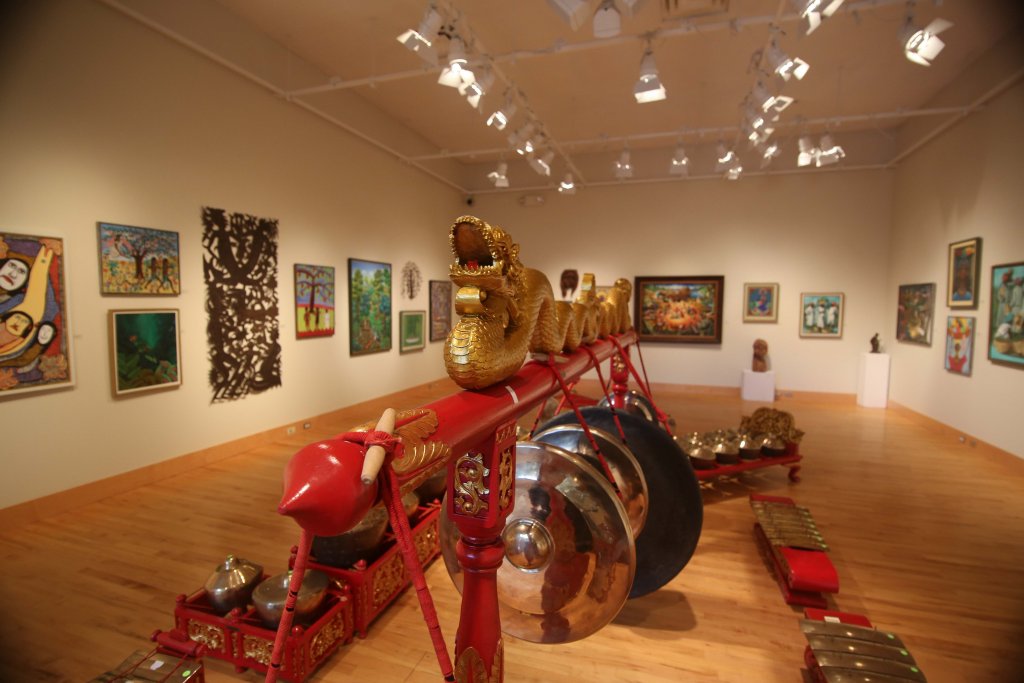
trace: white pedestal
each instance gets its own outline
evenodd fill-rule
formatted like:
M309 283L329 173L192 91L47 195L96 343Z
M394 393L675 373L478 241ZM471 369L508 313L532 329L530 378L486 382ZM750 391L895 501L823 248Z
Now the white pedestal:
M774 402L775 398L775 376L774 371L759 372L755 372L751 370L743 370L741 389L741 396L744 401Z
M857 384L857 404L866 407L886 407L887 402L890 368L890 354L862 352L860 359Z

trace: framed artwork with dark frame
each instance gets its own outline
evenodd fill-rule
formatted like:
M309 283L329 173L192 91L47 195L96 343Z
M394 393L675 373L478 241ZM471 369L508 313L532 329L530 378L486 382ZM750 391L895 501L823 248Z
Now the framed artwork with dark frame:
M720 344L722 340L722 315L724 276L688 276L670 277L638 276L635 280L635 326L642 341L689 343Z
M179 323L179 313L177 309L154 309L150 310L112 310L108 311L111 364L112 394L115 398L176 388L181 385L181 367Z
M993 266L991 280L991 307L988 358L995 363L1024 368L1024 261Z
M444 341L447 337L452 325L452 283L448 280L429 280L430 329L429 338L431 342Z
M296 335L298 339L333 336L335 332L335 267L295 263L294 267L295 285Z
M970 376L972 369L975 332L975 317L948 316L947 320L944 365L945 369L951 373Z
M180 272L179 233L156 229L99 222L97 226L99 249L101 294L125 296L132 295L164 295L175 296L180 294Z
M778 283L744 283L743 296L744 305L743 316L743 322L754 322L777 323L778 317L778 305L779 287Z
M804 338L833 338L838 339L842 337L845 309L845 294L840 292L812 292L800 294L800 324L799 337Z
M399 347L400 353L406 353L425 349L426 311L401 311L399 315Z
M900 285L899 290L896 337L898 341L931 346L935 301L935 293L936 285L932 283Z
M949 244L948 260L947 305L950 308L977 309L980 278L981 238L977 237Z
M389 351L392 345L392 264L348 258L349 298L349 321L350 355L354 356Z

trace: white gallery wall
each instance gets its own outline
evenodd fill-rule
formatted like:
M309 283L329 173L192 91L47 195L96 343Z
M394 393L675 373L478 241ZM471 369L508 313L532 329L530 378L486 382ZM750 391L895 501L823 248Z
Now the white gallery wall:
M75 388L17 396L0 396L1 508L272 428L443 376L442 343L428 343L424 352L400 355L397 346L398 311L428 309L427 279L447 279L449 223L460 210L461 198L450 189L97 2L44 3L12 32L5 32L0 69L0 231L65 238ZM211 405L200 211L205 205L279 220L279 295L282 386L238 401ZM179 390L112 399L106 311L127 308L175 308L180 310L183 385ZM180 232L182 291L179 297L100 297L97 220ZM392 263L396 276L406 261L417 262L424 280L419 297L409 302L394 289L392 352L349 358L346 269L348 256ZM293 263L335 266L337 329L334 337L298 341L295 337Z

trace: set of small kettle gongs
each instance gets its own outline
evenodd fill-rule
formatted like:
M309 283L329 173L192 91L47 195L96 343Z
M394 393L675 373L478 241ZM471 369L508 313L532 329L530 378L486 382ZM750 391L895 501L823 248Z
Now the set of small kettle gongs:
M631 392L617 413L601 405L580 410L603 456L611 480L573 411L561 413L539 427L531 440L516 443L515 501L502 536L506 556L497 574L502 630L518 638L539 643L571 642L592 634L614 619L629 598L641 597L664 586L684 568L694 551L701 532L703 513L699 485L692 467L674 440L655 420L656 412L644 396ZM441 508L441 549L448 572L460 591L463 579L455 552L460 533ZM619 417L623 438L614 418Z

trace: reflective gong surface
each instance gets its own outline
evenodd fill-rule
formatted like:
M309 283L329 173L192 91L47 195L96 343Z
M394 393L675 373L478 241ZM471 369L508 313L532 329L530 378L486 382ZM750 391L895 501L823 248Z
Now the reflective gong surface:
M648 398L643 394L634 390L629 390L623 397L623 407L619 410L623 410L628 413L645 419L651 422L657 423L657 414L654 406ZM606 396L599 401L598 406L604 408L608 408L608 400Z
M639 464L632 452L613 434L592 426L590 430L621 494L621 498L635 538L639 536L646 520L648 505L648 493L646 480ZM599 473L603 472L598 456L581 426L576 424L551 427L540 432L533 437L534 441L551 444L583 456Z
M562 643L581 639L599 630L617 615L629 595L635 571L634 539L624 509L607 480L580 456L548 444L521 442L516 445L515 504L502 535L506 556L498 572L498 594L503 632L536 643ZM463 579L455 551L460 532L442 507L440 535L442 554L449 573L461 592Z

